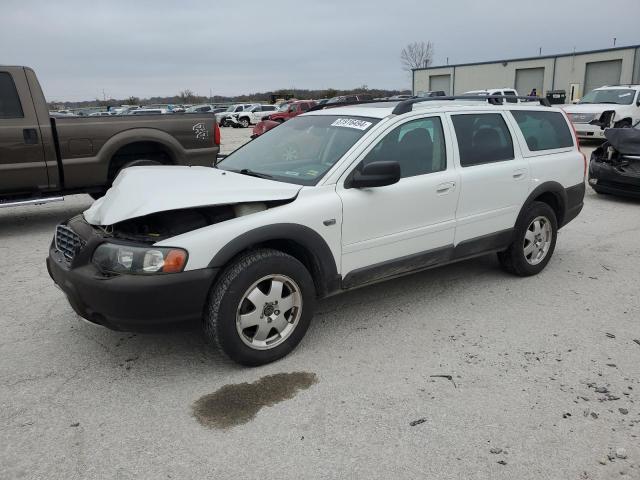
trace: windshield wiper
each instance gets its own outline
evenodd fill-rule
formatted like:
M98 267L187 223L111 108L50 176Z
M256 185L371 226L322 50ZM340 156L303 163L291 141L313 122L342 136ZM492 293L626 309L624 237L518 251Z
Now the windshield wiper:
M246 168L245 168L235 172L245 175L252 176L259 178L263 178L268 179L274 178L272 176L264 173L256 172Z

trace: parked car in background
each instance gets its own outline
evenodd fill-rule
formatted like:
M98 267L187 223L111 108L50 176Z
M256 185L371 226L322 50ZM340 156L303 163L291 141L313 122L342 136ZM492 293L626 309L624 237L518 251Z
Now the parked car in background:
M235 126L246 128L259 122L266 116L277 113L278 107L274 105L254 105L244 109L242 112L232 114L230 121Z
M296 100L298 101L293 101L287 104L282 105L281 109L272 114L267 115L262 117L262 120L269 120L282 123L287 120L303 113L307 111L311 108L316 105L316 102L312 100Z
M481 97L495 95L503 95L509 97L516 97L520 94L514 89L508 88L494 88L496 89L475 90L469 91L462 94L462 95L467 96L476 96ZM520 103L520 100L516 98L508 99L507 97L506 102L509 103Z
M204 104L200 105L195 105L191 106L186 109L186 113L217 113L225 111L227 107L221 108L215 107L214 105L208 104Z
M592 153L589 168L589 185L598 193L603 193L640 198L640 122L632 128L626 127L604 129L605 142Z
M45 99L34 71L26 67L0 67L0 207L44 203L60 200L64 194L88 193L97 198L104 194L121 171L131 166L176 165L212 166L219 152L220 133L214 118L209 114L177 115L140 115L135 118L116 115L89 117L64 116L50 117Z
M254 104L233 104L235 105L230 105L223 111L215 114L218 124L222 127L226 126L230 124L229 120L233 113L237 113L241 112L245 109L253 105Z
M415 96L422 98L426 98L440 96L446 96L445 92L441 90L437 91L418 91Z
M606 86L595 89L582 97L580 101L576 104L563 107L576 128L578 137L586 139L606 139L604 131L598 125L589 122L596 122L605 111L613 111L612 123L613 127L627 127L640 122L640 85L622 85L620 86Z
M210 340L236 362L253 366L270 363L290 353L304 337L319 299L384 280L482 255L494 254L505 271L523 277L539 274L552 259L559 230L573 220L583 208L586 162L566 116L559 108L462 102L437 102L421 99L426 105L410 100L396 104L363 104L317 110L293 119L231 153L214 168L128 169L109 194L82 213L58 225L46 262L52 279L66 294L73 309L86 320L118 330L135 331L175 325L200 325Z
M373 95L365 93L357 93L359 94L346 95L333 97L326 102L327 104L340 103L345 103L363 101L369 101L373 100Z
M174 112L170 110L163 108L142 108L134 110L133 110L128 113L130 115L143 115L164 114L173 114Z
M106 111L102 111L98 112L94 112L88 115L92 117L97 116L110 116L114 115L113 113Z
M409 99L414 97L412 95L404 94L400 94L398 95L394 95L388 98L389 101L399 101Z
M257 123L253 129L251 137L252 139L257 137L288 120L308 111L310 109L316 105L316 102L312 100L299 100L284 104L280 108L276 113L263 117L261 121Z

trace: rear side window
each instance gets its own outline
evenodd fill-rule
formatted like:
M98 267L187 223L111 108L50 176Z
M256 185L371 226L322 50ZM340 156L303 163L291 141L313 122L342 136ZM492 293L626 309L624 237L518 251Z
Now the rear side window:
M536 151L572 147L574 144L571 132L563 115L559 112L529 111L511 111L526 141L530 151Z
M300 107L301 111L305 111L309 110L309 104L305 103L301 103L303 104L300 104Z
M485 114L462 114L452 116L459 149L461 166L465 167L514 159L514 153L511 135L501 114L495 113Z
M11 75L5 72L0 72L0 118L23 118L24 116L23 112L17 91Z

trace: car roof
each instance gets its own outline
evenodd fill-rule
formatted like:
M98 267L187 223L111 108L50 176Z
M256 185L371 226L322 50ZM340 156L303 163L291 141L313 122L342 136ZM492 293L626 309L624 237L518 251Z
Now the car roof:
M480 110L493 111L516 110L526 110L559 111L559 108L543 106L535 103L533 105L511 103L507 105L491 105L485 101L469 100L430 100L428 101L414 103L412 107L413 112L431 111L442 112L476 111ZM351 105L329 108L309 112L303 115L332 115L361 116L381 119L387 117L392 114L394 108L401 102L397 101L383 101ZM439 97L429 97L436 99Z

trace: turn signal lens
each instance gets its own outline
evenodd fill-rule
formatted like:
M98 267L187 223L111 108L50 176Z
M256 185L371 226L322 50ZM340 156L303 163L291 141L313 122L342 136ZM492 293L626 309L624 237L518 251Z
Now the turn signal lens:
M184 268L187 258L187 253L183 250L179 250L175 249L169 251L164 260L164 265L161 271L168 273L174 273L181 272Z

